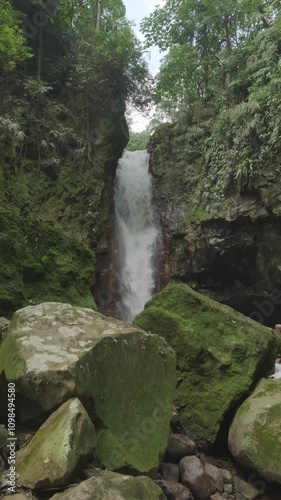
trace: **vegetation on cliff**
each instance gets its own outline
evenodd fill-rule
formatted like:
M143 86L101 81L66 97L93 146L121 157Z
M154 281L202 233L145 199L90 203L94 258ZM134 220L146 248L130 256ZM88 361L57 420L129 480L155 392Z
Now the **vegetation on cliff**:
M195 169L201 185L194 198L209 211L218 209L224 199L234 191L244 194L254 190L261 174L266 167L275 173L279 173L281 85L280 60L281 55L280 40L280 0L205 1L195 2L188 0L182 0L177 3L166 1L163 7L158 7L152 15L144 20L142 29L147 39L147 45L158 44L162 50L168 50L157 79L156 100L161 109L166 111L172 121L179 120L182 135L191 127L199 142L194 155L201 158L199 164ZM193 148L187 136L184 149Z
M142 58L141 48L125 15L125 8L122 1L103 0L101 12L96 1L76 2L62 0L58 2L26 0L0 0L0 190L1 220L12 219L12 225L2 223L0 267L4 274L3 289L0 293L1 311L6 314L29 302L56 299L70 301L76 305L90 305L94 300L89 301L90 267L94 272L94 259L87 245L94 249L108 219L110 210L112 182L118 159L128 141L128 129L124 115L126 99L140 107L144 106L149 82L147 68ZM66 280L60 274L61 270L49 256L54 251L66 262L75 261L75 277L70 288L61 284ZM36 261L46 257L46 262L39 262L42 289L27 292L25 284L35 281L32 277L38 272ZM44 239L44 248L37 254L35 242L48 233L50 237ZM22 254L28 255L30 274L25 269ZM5 242L14 249L12 257L8 256ZM52 286L46 276L52 274ZM5 286L5 282L9 282L9 294Z

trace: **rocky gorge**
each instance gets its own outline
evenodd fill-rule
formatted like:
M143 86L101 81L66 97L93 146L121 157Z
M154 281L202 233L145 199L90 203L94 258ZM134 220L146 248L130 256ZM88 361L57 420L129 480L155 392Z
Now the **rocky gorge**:
M169 51L154 82L144 61L145 47L136 39L122 0L69 2L61 0L52 8L46 0L0 0L0 499L23 500L281 500L281 294L280 213L281 58L279 0L212 2L163 2L142 25L147 42ZM151 102L160 107L160 123L146 130L147 150L134 151L134 135L126 121L126 108L149 109Z

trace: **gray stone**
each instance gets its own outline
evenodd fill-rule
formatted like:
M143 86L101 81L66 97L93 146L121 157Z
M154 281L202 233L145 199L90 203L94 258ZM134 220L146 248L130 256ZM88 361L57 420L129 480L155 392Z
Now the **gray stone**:
M281 385L280 380L268 379L262 379L250 397L246 399L237 412L230 429L229 436L229 449L236 460L242 465L254 469L264 477L277 482L281 484L281 467L280 452L281 430L280 420L281 410Z
M221 493L223 493L224 489L223 470L207 462L205 464L205 469L208 475L214 484L216 488L216 490L220 492Z
M185 486L175 481L161 481L157 484L159 484L168 500L193 500L194 498L190 490Z
M233 482L233 477L230 471L226 469L222 469L222 473L223 479L224 484L232 484Z
M224 487L224 493L228 494L226 495L231 495L231 494L233 490L233 486L230 484L225 484Z
M54 495L51 500L141 500L165 500L165 497L160 487L155 484L149 477L141 476L136 477L118 474L108 471L96 471L95 475L89 479L80 483L78 486L67 490L65 492Z
M182 483L190 489L196 499L197 500L208 500L211 495L216 492L216 487L208 475L201 460L195 456L190 456L182 459L179 464Z
M196 445L193 440L191 440L188 436L181 434L171 434L169 437L168 443L165 455L166 460L177 463L186 456L193 455L197 453Z
M179 478L179 467L177 464L171 463L163 463L161 468L162 470L162 474L163 480L168 481L174 481L178 482Z
M93 455L96 445L96 434L94 426L90 419L88 414L82 404L76 397L63 404L55 413L54 412L38 431L27 446L17 453L17 471L19 475L19 484L27 488L36 489L45 489L68 485L81 473L88 459Z
M8 381L16 383L17 398L20 396L21 404L17 406L17 416L18 422L25 425L29 422L38 427L58 406L71 397L77 397L93 411L103 430L99 434L96 453L99 463L112 470L118 470L129 465L140 473L147 473L159 466L159 458L163 456L168 440L175 387L176 373L176 360L174 352L161 336L148 334L136 327L102 315L90 310L59 303L46 303L40 305L27 307L15 313L5 339L0 348L0 374L4 373Z
M234 486L237 493L241 494L241 496L247 500L254 500L260 496L260 492L252 485L248 483L239 477L235 475L234 482Z

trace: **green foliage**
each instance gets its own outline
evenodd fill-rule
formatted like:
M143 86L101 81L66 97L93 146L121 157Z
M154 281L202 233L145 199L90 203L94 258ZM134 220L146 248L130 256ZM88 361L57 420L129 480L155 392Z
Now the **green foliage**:
M167 114L172 121L178 120L182 133L195 126L210 128L210 133L195 145L197 156L192 159L189 154L194 148L193 139L187 135L182 147L186 154L186 171L190 173L192 166L200 180L194 197L194 206L190 206L190 196L186 213L190 214L202 209L206 212L216 212L223 206L228 196L239 194L246 195L255 190L264 171L271 171L275 175L280 172L280 159L281 63L280 32L281 26L280 1L248 0L207 1L181 0L177 2L164 2L164 7L158 7L152 15L144 20L142 27L148 46L157 43L162 50L168 50L156 81L155 100L159 108Z
M138 132L131 132L130 135L130 140L127 146L127 150L129 151L133 151L142 150L146 149L149 138L149 132L145 130L146 131Z
M205 0L201 1L187 0L181 0L177 3L166 0L163 7L159 7L147 18L142 22L142 29L147 41L147 46L158 45L161 50L168 50L160 71L157 84L156 98L166 108L186 106L192 107L198 99L208 100L213 98L218 89L224 87L227 79L227 66L230 58L238 45L242 47L246 41L254 36L260 31L269 27L276 16L280 2L272 0L268 2L261 0Z
M69 302L74 305L94 308L95 304L89 289L90 281L93 273L95 261L93 252L86 246L74 239L62 235L60 231L47 226L35 220L27 220L10 211L6 212L2 210L0 216L0 315L8 315L18 308L46 301L52 301Z
M128 130L124 115L126 99L141 107L145 106L148 99L143 89L150 87L147 66L143 59L141 47L125 17L125 8L122 0L103 0L100 24L95 0L60 0L54 10L46 0L0 0L0 204L14 229L12 236L6 227L0 229L0 237L9 239L9 246L4 246L1 255L8 274L1 277L0 307L6 314L30 301L61 300L93 306L89 285L94 271L94 262L83 246L85 241L95 249L110 215L112 179L117 162L128 141ZM32 248L32 237L38 232L43 235L44 245L39 237L40 251ZM35 279L26 282L23 266L31 270L25 272ZM21 220L13 223L14 213ZM12 250L16 240L21 242ZM54 225L54 234L48 229ZM47 245L47 233L51 241Z
M27 58L32 57L26 45L21 26L21 16L19 12L15 11L7 0L0 0L0 70L5 71L10 71L14 69L18 63L25 61Z

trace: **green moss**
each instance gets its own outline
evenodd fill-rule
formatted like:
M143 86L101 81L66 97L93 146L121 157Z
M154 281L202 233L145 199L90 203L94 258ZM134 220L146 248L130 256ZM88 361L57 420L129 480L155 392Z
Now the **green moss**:
M281 388L278 380L262 379L251 396L245 401L239 409L232 424L229 435L229 442L230 448L236 459L244 465L252 468L256 470L266 477L274 481L281 482L280 450L281 430L280 422L281 402Z
M36 220L25 219L15 213L9 213L2 211L0 217L0 315L9 315L17 309L28 305L48 301L69 302L73 305L95 308L94 301L89 287L95 264L94 254L88 247L74 238L66 236L59 230L48 226Z
M260 325L229 308L213 301L195 292L189 286L171 284L162 292L154 297L147 305L144 311L135 320L136 324L146 330L164 337L177 353L178 380L175 403L179 409L181 418L188 430L205 442L213 443L226 414L238 404L248 393L255 382L273 366L277 342L276 337L271 330Z
M0 375L2 374L5 367L5 376L8 381L20 378L24 374L26 373L26 364L23 360L21 356L19 348L13 336L7 335L4 340L1 346L0 353Z
M105 430L99 434L96 454L100 462L111 470L117 470L129 465L139 472L146 473L159 466L159 454L164 454L168 438L175 382L175 354L159 336L144 336L138 333L131 333L129 341L121 335L114 338L104 338L91 353L86 356L81 364L82 372L78 365L75 376L78 391L93 395L97 415L103 423ZM112 380L112 373L117 374ZM126 423L124 427L124 414Z

